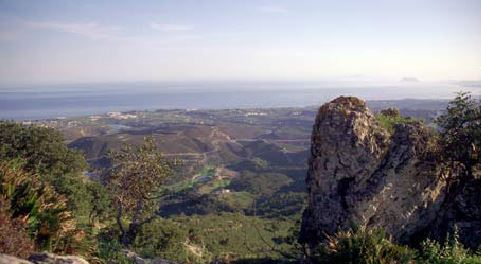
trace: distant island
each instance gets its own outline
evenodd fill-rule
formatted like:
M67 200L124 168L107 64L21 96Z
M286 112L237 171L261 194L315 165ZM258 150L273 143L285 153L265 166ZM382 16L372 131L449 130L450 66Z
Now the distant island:
M403 82L420 82L418 78L414 77L404 77L400 80Z

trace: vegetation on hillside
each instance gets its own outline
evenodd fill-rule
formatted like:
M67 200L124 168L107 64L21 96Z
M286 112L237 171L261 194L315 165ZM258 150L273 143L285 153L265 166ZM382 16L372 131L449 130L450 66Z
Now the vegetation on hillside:
M64 196L60 195L46 182L42 181L38 175L33 173L27 172L23 167L22 161L13 160L9 161L2 161L0 164L0 209L4 225L2 227L7 234L2 232L1 236L5 238L0 249L9 252L13 249L15 255L23 256L34 249L39 250L47 250L55 252L70 252L74 250L75 244L81 236L81 230L77 228L75 220L71 213L67 207L67 200ZM9 216L11 220L6 219Z
M389 134L393 134L395 125L400 124L407 124L413 122L414 120L409 117L406 117L402 116L400 110L396 108L389 108L381 110L376 116L376 119L381 126L382 127L386 129Z

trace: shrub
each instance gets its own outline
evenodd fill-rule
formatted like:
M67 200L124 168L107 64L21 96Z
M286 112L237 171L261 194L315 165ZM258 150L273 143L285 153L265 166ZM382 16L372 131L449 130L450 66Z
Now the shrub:
M394 130L395 125L400 124L407 124L413 122L414 122L414 120L408 117L404 117L402 116L394 110L386 109L387 110L382 110L381 113L376 115L376 119L379 125L384 128L391 134L395 131Z
M107 263L128 264L132 263L122 251L122 246L117 239L117 234L113 234L108 232L103 232L99 234L98 249L98 257L102 260L106 261Z
M65 197L57 194L49 184L41 181L38 175L27 172L22 169L22 161L17 160L6 162L4 161L0 162L0 198L2 201L2 206L11 214L10 221L18 231L22 230L19 225L18 219L27 224L29 233L35 242L38 249L45 249L57 252L65 252L69 250L72 241L78 238L78 232L74 218L67 209L66 201Z
M400 110L396 108L390 107L391 108L384 109L380 111L380 114L387 117L397 118L401 117L401 115Z
M462 245L459 241L459 236L456 228L453 235L453 236L447 238L445 243L441 246L437 241L427 240L423 242L421 247L419 259L419 263L434 264L470 264L481 263L481 254L475 254L471 252Z
M170 220L156 219L151 223L143 226L133 246L143 256L149 258L161 257L161 258L179 261L183 263L206 263L210 256L207 253L205 249L196 246L196 244L200 244L197 237L189 227L183 227ZM202 256L198 256L188 249L196 249L198 248L202 250L198 253Z
M414 263L415 256L415 252L407 247L401 246L393 243L390 236L381 229L375 229L369 230L364 228L360 228L355 230L341 231L332 236L328 236L327 241L319 246L314 253L313 259L315 263L348 263L371 264L388 264Z
M27 258L34 249L34 244L30 237L28 233L28 224L24 219L19 217L13 218L9 210L10 209L10 205L8 201L4 199L0 198L0 253L7 254L22 258Z

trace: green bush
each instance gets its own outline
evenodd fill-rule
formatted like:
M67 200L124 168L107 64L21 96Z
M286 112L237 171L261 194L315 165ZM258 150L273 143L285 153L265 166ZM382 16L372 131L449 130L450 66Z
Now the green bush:
M98 249L98 257L102 260L108 263L127 264L133 263L126 256L122 251L122 247L120 243L116 238L117 237L107 232L103 232L99 234Z
M188 231L189 229L185 226L183 227L170 220L159 219L155 220L151 223L143 226L140 231L133 245L135 251L145 258L154 258L159 257L165 259L180 261L184 263L201 262L205 262L195 256L188 251L186 246L192 244L191 242L195 242L195 235Z
M445 243L441 245L438 241L427 240L422 243L420 249L418 250L394 243L389 235L381 229L372 229L360 228L355 230L341 231L332 236L328 236L326 242L318 246L310 257L313 263L329 263L384 264L408 264L412 263L425 264L481 264L481 251L473 252L465 248L459 241L459 237L456 229L452 236L447 238Z
M420 251L419 259L418 263L435 264L477 264L481 263L481 252L474 253L463 247L463 246L459 241L459 236L456 229L452 237L448 237L443 245L440 245L437 241L427 240L423 242Z
M58 252L63 252L70 251L78 240L81 233L76 226L76 222L67 207L67 201L64 196L58 194L48 183L42 182L39 175L23 170L23 160L13 160L11 161L0 161L0 199L2 202L2 207L11 214L11 220L22 219L23 223L28 226L28 232L35 244L36 249ZM2 231L2 235L6 234Z
M364 228L360 228L355 230L341 231L332 236L329 236L326 242L320 245L314 253L312 257L315 263L345 263L374 264L413 263L416 255L414 250L393 243L390 236L386 232L381 229L375 229L369 230Z
M408 117L404 117L399 114L397 114L392 110L386 111L388 110L384 110L380 113L376 115L376 119L379 125L384 128L391 134L395 131L394 130L395 125L400 124L406 124L411 123L416 121Z

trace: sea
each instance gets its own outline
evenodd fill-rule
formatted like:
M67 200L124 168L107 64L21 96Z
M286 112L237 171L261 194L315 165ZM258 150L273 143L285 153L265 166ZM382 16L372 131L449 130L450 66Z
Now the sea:
M481 89L477 87L463 87L459 85L450 83L395 83L383 84L375 83L361 84L302 82L218 82L212 83L206 82L192 83L141 83L100 83L57 85L27 86L12 86L0 87L0 119L17 120L37 120L103 114L110 111L150 110L167 109L214 109L292 107L317 106L338 96L356 96L368 100L432 99L447 99L455 97L455 91L468 90L479 96Z

